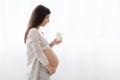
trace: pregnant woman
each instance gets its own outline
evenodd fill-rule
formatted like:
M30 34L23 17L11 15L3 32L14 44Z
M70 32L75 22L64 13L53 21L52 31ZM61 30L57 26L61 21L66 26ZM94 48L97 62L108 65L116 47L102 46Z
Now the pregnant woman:
M52 49L53 46L57 44L61 43L61 41L58 41L55 39L49 44L45 37L43 36L41 32L39 32L40 28L40 27L44 27L49 21L50 14L50 10L46 7L42 5L38 5L33 11L30 18L27 29L25 33L24 41L26 44L27 60L27 67L26 76L26 80L48 80L50 79L49 76L55 73L56 70L58 65L59 60L58 59L56 55Z

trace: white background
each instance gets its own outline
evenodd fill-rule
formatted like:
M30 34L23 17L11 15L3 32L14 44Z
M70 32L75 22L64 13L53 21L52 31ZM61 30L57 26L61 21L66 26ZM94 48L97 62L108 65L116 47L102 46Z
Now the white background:
M35 6L39 5L37 4L42 4L46 6L51 10L50 23L47 24L46 27L40 29L45 33L45 35L48 40L48 41L52 41L56 36L56 32L62 32L63 40L63 41L60 45L53 48L53 49L56 53L60 61L60 63L56 73L52 77L51 75L51 80L120 80L120 0L0 0L0 80L24 80L25 76L26 65L27 61L25 45L23 41L24 35L30 15Z

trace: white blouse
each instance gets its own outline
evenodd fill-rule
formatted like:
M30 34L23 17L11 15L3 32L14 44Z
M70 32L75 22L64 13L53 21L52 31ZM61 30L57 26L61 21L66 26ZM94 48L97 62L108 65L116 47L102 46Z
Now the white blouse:
M28 78L33 77L35 69L35 65L38 60L43 66L45 66L49 64L49 63L47 59L47 58L43 52L44 49L48 47L49 47L49 43L48 42L42 35L42 33L38 33L40 32L35 28L31 28L33 29L30 29L28 35L27 36L26 43L27 57L27 65L28 63L27 68L26 74L27 76L26 75L27 79L28 80L30 80Z

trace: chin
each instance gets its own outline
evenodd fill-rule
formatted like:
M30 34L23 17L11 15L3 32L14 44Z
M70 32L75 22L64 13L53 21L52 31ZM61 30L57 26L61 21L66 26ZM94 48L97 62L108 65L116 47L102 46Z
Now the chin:
M42 25L42 27L45 27L45 25Z
M46 24L43 24L42 27L45 27Z

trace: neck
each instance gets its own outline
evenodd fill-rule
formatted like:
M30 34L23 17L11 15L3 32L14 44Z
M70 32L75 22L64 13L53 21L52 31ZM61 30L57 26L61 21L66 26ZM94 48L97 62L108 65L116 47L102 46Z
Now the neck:
M37 30L41 29L40 28L40 26L36 27Z

